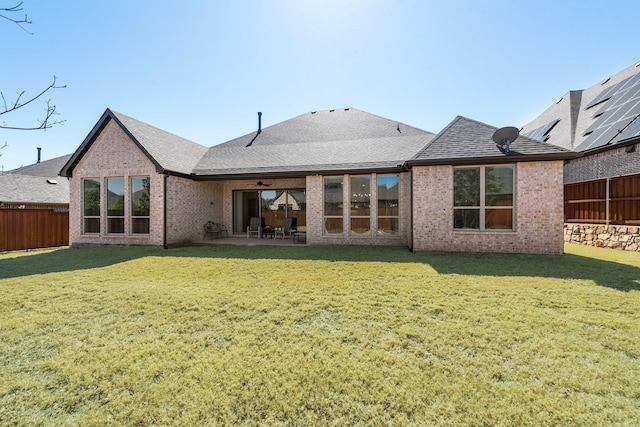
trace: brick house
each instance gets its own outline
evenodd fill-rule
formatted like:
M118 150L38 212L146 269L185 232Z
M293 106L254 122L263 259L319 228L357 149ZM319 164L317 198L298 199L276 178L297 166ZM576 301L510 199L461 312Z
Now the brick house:
M251 217L262 217L265 228L281 227L285 218L294 218L297 230L305 230L307 245L376 245L405 246L419 251L563 253L562 224L557 218L562 211L562 162L575 156L571 151L525 137L516 138L508 153L491 140L496 128L459 116L438 135L353 108L310 112L262 129L260 113L256 132L208 148L108 109L60 172L70 180L70 241L72 245L113 244L141 244L170 246L201 241L204 223L210 220L223 224L233 235L244 236Z

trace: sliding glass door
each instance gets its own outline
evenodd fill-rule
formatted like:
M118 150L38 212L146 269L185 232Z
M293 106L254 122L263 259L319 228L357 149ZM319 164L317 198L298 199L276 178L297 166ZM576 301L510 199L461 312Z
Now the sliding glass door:
M276 228L282 226L285 218L293 218L292 224L295 228L306 227L306 191L302 189L288 190L278 189L270 190L250 191L234 191L234 233L240 234L245 233L251 217L262 217L263 226Z

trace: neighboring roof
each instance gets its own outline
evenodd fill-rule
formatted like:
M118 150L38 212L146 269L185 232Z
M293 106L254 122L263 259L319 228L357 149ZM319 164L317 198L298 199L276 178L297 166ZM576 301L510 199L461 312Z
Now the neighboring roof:
M206 147L127 116L107 109L92 130L62 169L60 175L70 177L75 166L93 143L104 128L111 120L115 121L157 168L158 173L174 173L182 175L189 175L198 161L207 151Z
M53 204L69 204L69 183L67 179L57 178L59 179L48 178L45 176L34 176L12 173L7 173L0 176L0 203L30 203Z
M338 109L310 112L219 145L210 148L194 169L194 175L207 177L267 173L295 173L366 170L400 169L406 160L410 158L433 138L434 134L402 123L384 118L353 108Z
M497 146L491 138L498 128L460 116L458 116L450 123L407 163L412 166L417 165L452 164L505 163L541 160L557 160L577 157L577 153L520 135L515 141L511 142L509 152Z
M70 154L62 156L56 158L25 166L8 171L7 173L36 176L53 178L58 176L59 172L71 157L73 155Z
M528 136L537 138L562 147L582 152L607 149L613 146L623 145L640 137L640 61L586 89L569 91L533 121L522 128L521 133Z

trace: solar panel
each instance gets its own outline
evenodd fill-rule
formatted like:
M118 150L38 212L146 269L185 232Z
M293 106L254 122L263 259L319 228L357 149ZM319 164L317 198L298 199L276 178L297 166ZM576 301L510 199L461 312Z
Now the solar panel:
M587 105L585 109L589 109L598 104L605 101L611 97L612 93L614 93L616 89L616 88L621 82L608 88L604 90L597 96Z
M584 134L585 138L575 149L581 151L599 147L609 144L613 144L620 141L640 134L640 119L636 120L640 114L640 72L604 90L592 100L586 108L590 108L601 103L600 109L593 115L595 120L586 130Z
M589 109L596 105L601 103L611 98L613 94L617 92L621 92L635 86L640 83L640 73L638 73L632 76L631 76L604 90L591 101L584 109Z
M537 140L544 141L544 137L551 131L560 120L561 119L556 119L525 134L524 136Z
M619 142L633 137L640 134L640 116L637 116L624 130L624 131L617 136L614 140L614 142Z

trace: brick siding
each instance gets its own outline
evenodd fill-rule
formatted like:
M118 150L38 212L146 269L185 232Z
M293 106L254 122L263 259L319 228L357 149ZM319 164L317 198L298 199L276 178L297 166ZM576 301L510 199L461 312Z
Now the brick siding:
M594 154L588 155L575 159L569 160L565 165L564 170L565 174L564 183L571 183L596 179L640 173L640 148L636 143L636 151L629 153L625 153L625 147L617 148Z
M562 182L563 178L562 161L536 162L517 163L515 197L516 218L515 231L488 232L453 230L453 166L413 167L414 216L413 220L414 234L413 249L420 251L528 253L559 254L563 252L563 203Z
M70 179L70 202L69 206L70 216L70 244L74 246L103 244L142 245L163 245L163 192L164 184L163 175L156 173L155 167L118 125L111 120L103 130L73 170L73 175ZM129 233L130 228L129 179L133 176L150 176L150 233L146 235L133 235ZM104 213L106 204L106 177L124 177L125 187L125 233L107 235L106 230L106 218ZM82 234L83 194L83 178L99 178L101 182L101 234Z
M405 172L399 175L400 192L399 197L399 231L397 236L381 236L377 234L377 195L376 174L372 174L371 189L371 233L364 236L354 236L349 234L350 220L348 213L350 204L348 187L349 175L343 175L344 185L343 204L344 208L343 217L343 233L339 235L323 235L324 221L323 214L323 176L307 176L307 244L326 245L365 245L388 246L410 246L410 207L411 203L410 196L411 191L409 173Z

